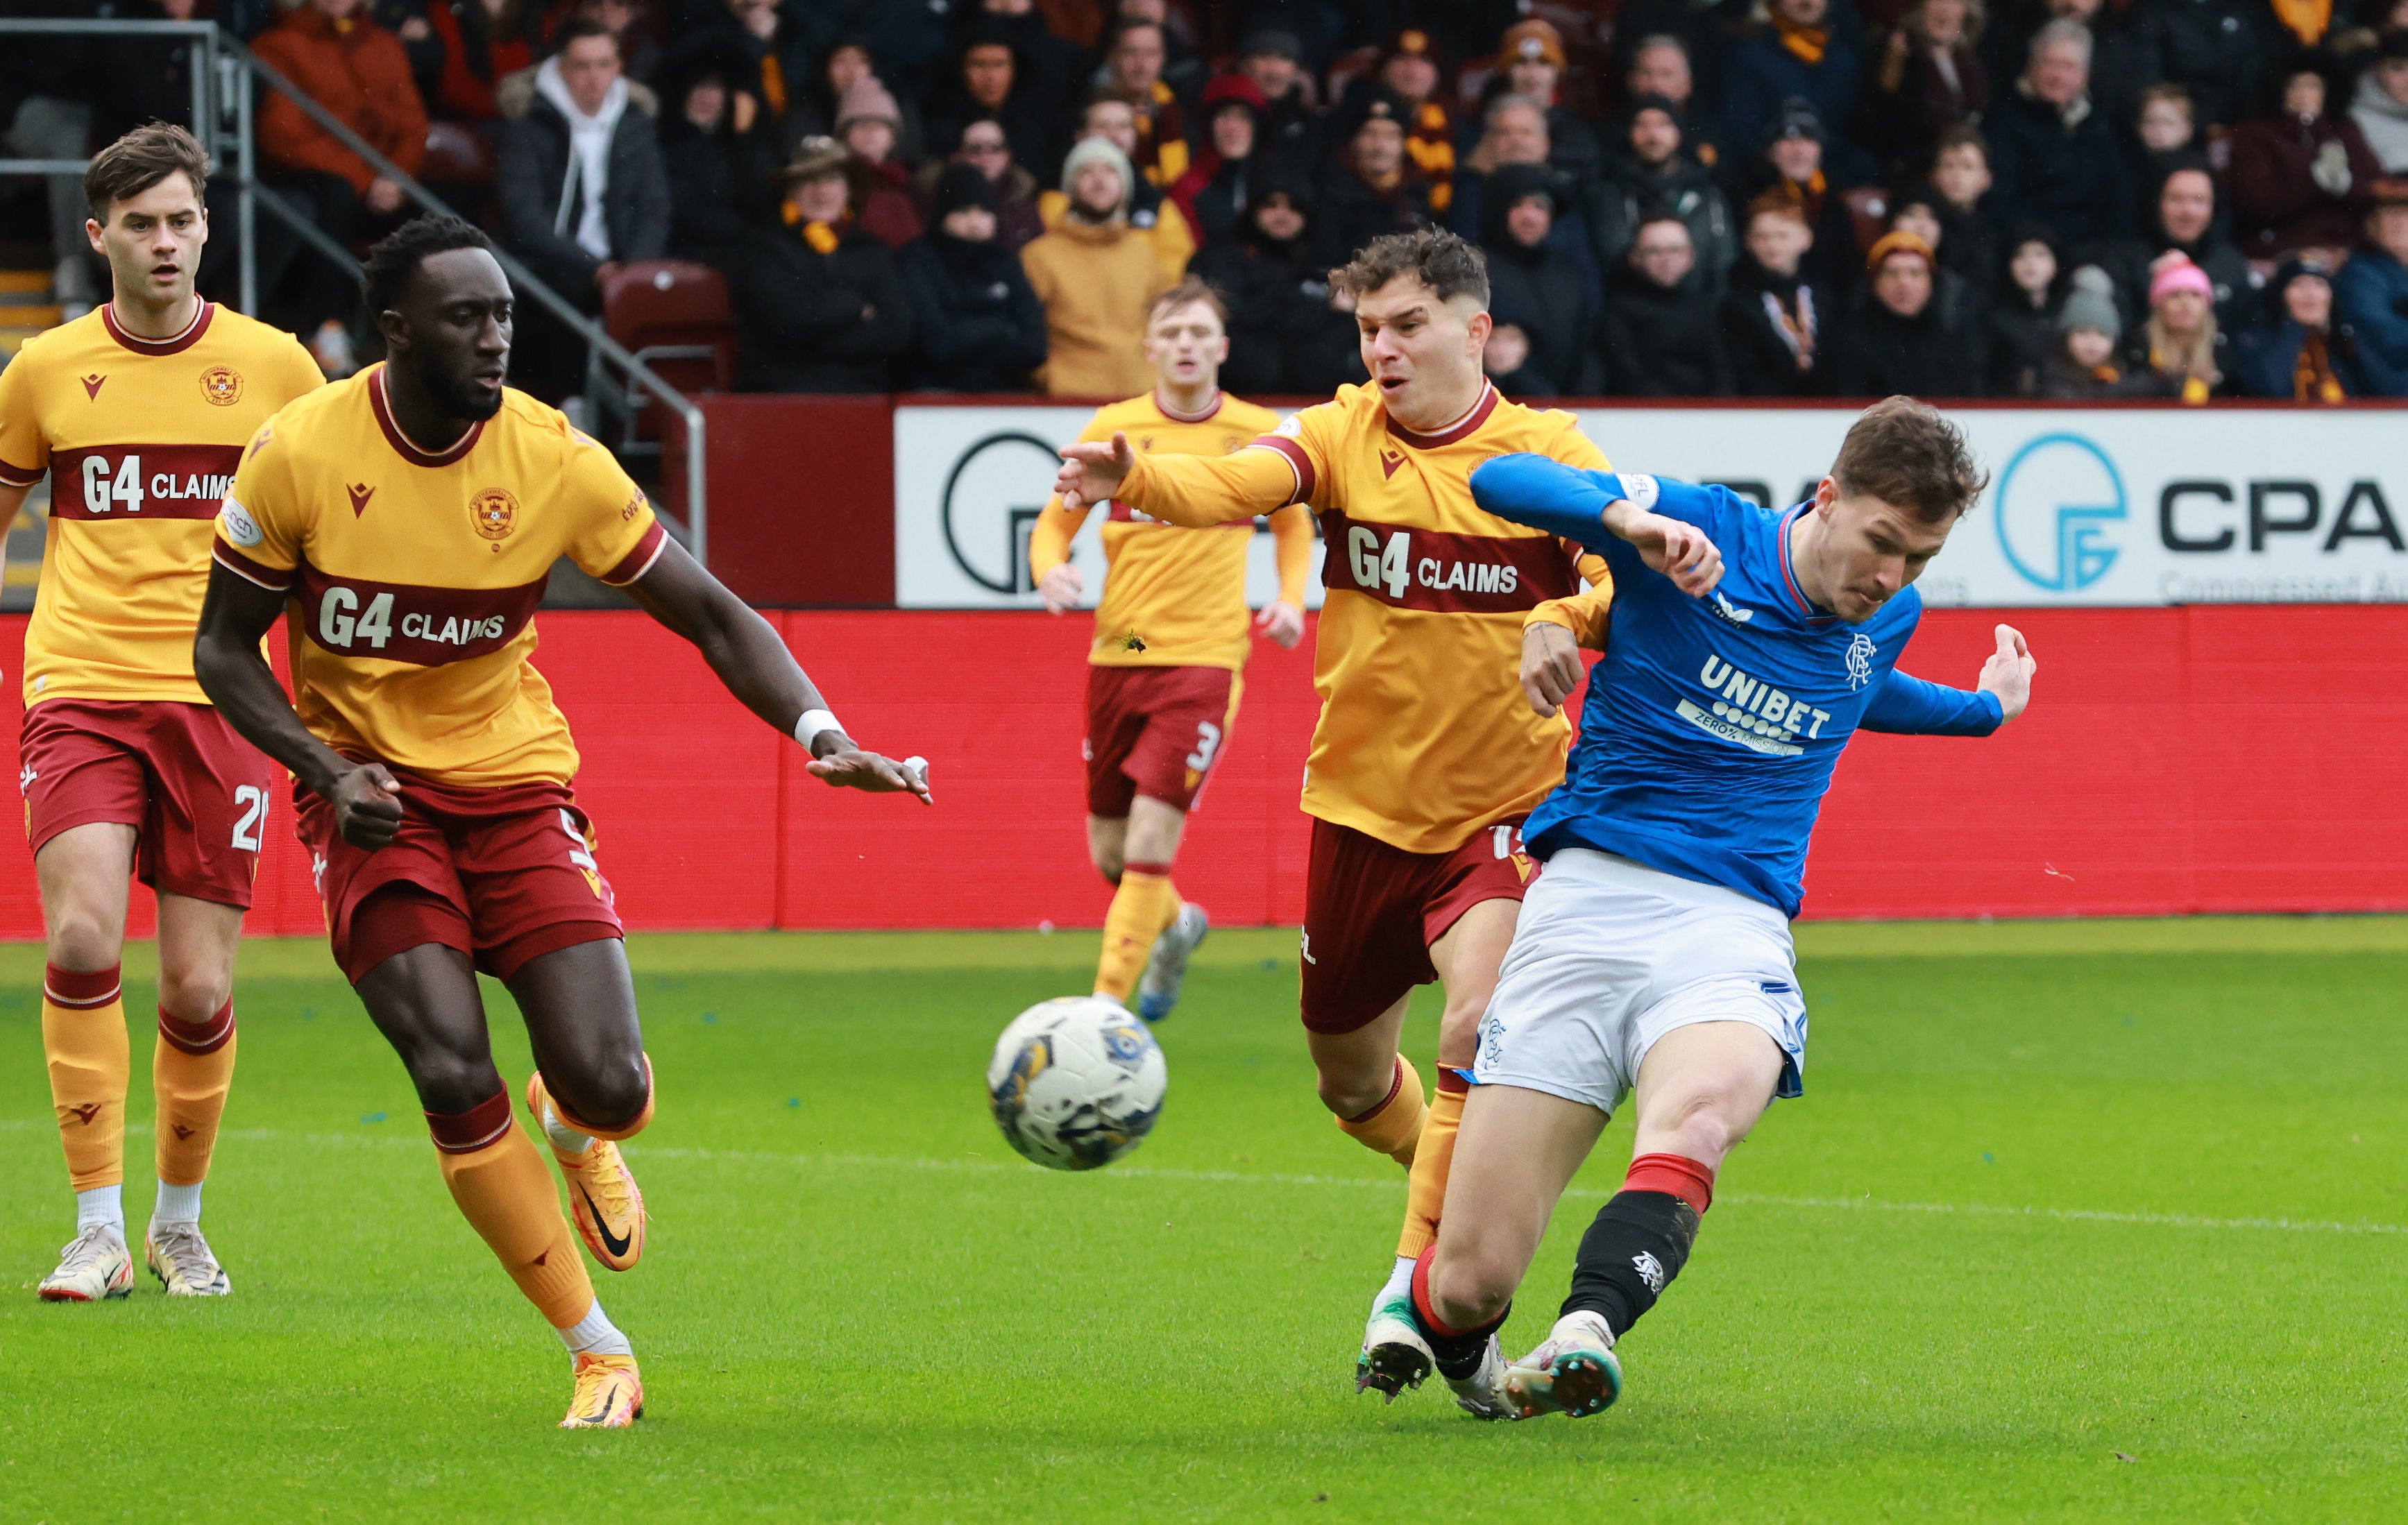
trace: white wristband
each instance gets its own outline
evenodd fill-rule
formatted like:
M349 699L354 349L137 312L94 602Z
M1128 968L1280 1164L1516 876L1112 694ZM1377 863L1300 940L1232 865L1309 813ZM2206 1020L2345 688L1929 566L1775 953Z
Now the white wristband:
M811 750L818 735L824 732L833 731L841 734L843 728L833 713L824 708L806 710L798 720L794 732L796 738L808 751Z

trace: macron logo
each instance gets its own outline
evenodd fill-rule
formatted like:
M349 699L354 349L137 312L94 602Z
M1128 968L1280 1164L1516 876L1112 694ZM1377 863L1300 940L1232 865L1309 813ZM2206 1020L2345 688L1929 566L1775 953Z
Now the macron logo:
M96 400L98 392L107 379L106 375L94 374L79 378L90 399Z
M347 489L356 519L362 516L376 490L374 487L364 484L350 484Z

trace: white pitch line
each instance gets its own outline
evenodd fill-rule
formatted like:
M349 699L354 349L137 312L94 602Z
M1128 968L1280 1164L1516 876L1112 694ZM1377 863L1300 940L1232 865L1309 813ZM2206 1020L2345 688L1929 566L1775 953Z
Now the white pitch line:
M2408 1235L2408 1224L2256 1218L2217 1218L2197 1215L1986 1204L1920 1203L1864 1197L1799 1196L1729 1191L1716 1200L1753 1206L1988 1218L2029 1218L2060 1221L2216 1231L2361 1235ZM802 1154L629 1145L626 1152L634 1159L803 1168L840 1168L1025 1174L1035 1167L1014 1159L896 1157L851 1154ZM1089 1179L1354 1189L1394 1192L1405 1184L1399 1178L1119 1166L1082 1175ZM422 1147L414 1131L381 1134L300 1132L270 1129L227 1129L222 1139L342 1147ZM0 1130L50 1129L50 1119L0 1119ZM1613 1193L1608 1190L1575 1188L1563 1193L1568 1198L1604 1200ZM128 1123L128 1134L149 1133L150 1124Z

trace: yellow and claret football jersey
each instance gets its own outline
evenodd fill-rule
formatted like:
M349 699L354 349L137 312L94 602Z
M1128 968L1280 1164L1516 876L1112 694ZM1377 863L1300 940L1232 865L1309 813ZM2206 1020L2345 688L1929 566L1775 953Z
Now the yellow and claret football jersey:
M1571 730L1564 714L1542 719L1529 708L1518 677L1524 628L1538 620L1570 626L1584 645L1601 647L1612 584L1604 562L1572 544L1491 516L1475 506L1467 478L1478 463L1503 453L1536 452L1583 468L1606 469L1606 459L1566 412L1535 410L1503 400L1490 387L1462 421L1436 435L1419 435L1391 420L1374 384L1345 387L1332 402L1304 410L1221 466L1144 456L1121 491L1157 513L1197 522L1237 494L1287 496L1318 511L1326 549L1314 677L1324 705L1312 745L1302 804L1308 813L1419 854L1451 851L1490 823L1526 812L1561 779Z
M193 675L193 645L207 583L212 522L248 440L285 404L322 386L323 378L308 354L290 335L213 304L203 303L186 334L165 341L143 339L120 329L109 306L34 337L0 374L0 484L28 488L50 474L51 506L39 587L25 642L24 703L64 697L208 703Z
M580 762L566 723L530 659L538 642L533 620L555 559L564 554L605 582L622 587L640 577L661 552L665 535L647 499L603 447L574 430L560 412L508 390L500 411L440 452L422 449L404 435L386 406L381 364L292 406L259 434L244 459L218 523L215 560L258 585L291 594L287 611L295 708L312 733L339 752L383 762L444 784L481 788L572 779Z
M1096 665L1243 667L1250 648L1245 587L1252 519L1239 519L1208 530L1182 529L1113 501L1099 534L1109 567L1089 660ZM1107 441L1123 432L1139 454L1227 455L1249 446L1281 421L1272 410L1223 394L1203 414L1188 419L1168 410L1152 394L1101 407L1078 437L1082 442ZM1283 598L1300 603L1310 564L1312 531L1308 512L1300 508L1272 515L1272 529L1279 539ZM1038 579L1068 559L1070 541L1086 519L1086 510L1071 513L1056 497L1049 500L1030 538L1031 577Z

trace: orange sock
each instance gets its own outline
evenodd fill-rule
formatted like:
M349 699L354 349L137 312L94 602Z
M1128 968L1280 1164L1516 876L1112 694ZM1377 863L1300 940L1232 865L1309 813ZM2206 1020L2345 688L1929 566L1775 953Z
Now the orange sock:
M1469 1084L1455 1070L1440 1067L1436 1095L1430 1103L1412 1160L1406 1213L1397 1253L1401 1258L1415 1258L1435 1243L1455 1141Z
M501 1091L466 1113L427 1116L445 1181L465 1217L490 1246L520 1290L556 1330L575 1327L595 1304L592 1283L564 1215L553 1176L523 1132L513 1123L507 1091Z
M122 1005L119 967L91 972L68 971L50 964L46 970L42 1019L43 1040L57 1120L73 1188L77 1192L122 1184L124 1106L129 1083L130 1046Z
M157 1115L156 1157L159 1180L173 1186L196 1186L206 1179L235 1066L236 1049L234 1005L230 999L214 1017L201 1023L185 1023L161 1008L153 1067Z
M1127 862L1108 913L1103 934L1103 947L1094 987L1096 992L1126 1005L1143 970L1155 938L1178 919L1182 904L1168 863Z
M1354 1118L1337 1119L1338 1127L1367 1147L1389 1155L1410 1169L1414 1163L1417 1144L1427 1111L1417 1073L1398 1055L1396 1060L1395 1078L1386 1098L1376 1106Z

